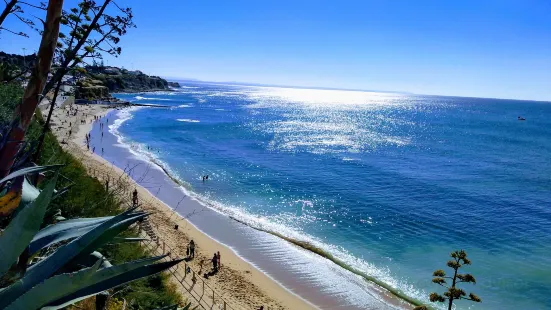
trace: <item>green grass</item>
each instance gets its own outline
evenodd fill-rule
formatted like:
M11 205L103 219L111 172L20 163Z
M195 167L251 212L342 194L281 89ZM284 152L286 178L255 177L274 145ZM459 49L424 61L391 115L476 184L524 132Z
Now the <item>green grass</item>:
M96 179L88 175L83 165L69 153L63 151L53 134L47 133L39 163L40 165L62 163L66 165L59 172L69 180L60 180L57 188L62 188L67 185L73 184L70 190L63 196L52 202L52 211L59 209L65 218L86 217L98 217L119 214L122 210L122 203L111 194L107 192L103 184ZM139 280L114 290L113 294L119 299L125 298L130 304L130 309L152 309L182 302L181 297L170 283L166 274L158 274L147 278ZM113 264L139 259L151 255L138 243L126 243L116 245L106 246L100 250ZM40 126L39 121L35 119L33 126Z
M69 191L52 202L49 211L49 215L54 214L57 210L61 210L61 215L66 218L110 216L120 213L124 206L113 194L107 192L104 186L96 179L88 175L83 165L74 157L63 150L55 137L52 133L48 133L45 138L44 145L38 163L39 165L54 164L66 164L60 171L64 178L60 178L56 187L59 189L73 183ZM183 302L182 298L170 282L167 274L163 273L139 280L115 289L110 293L118 299L127 301L128 309L151 309ZM114 265L152 255L140 243L125 243L114 245L106 245L100 250ZM0 124L5 124L9 122L15 106L21 98L22 92L20 87L12 85L0 85ZM39 136L44 122L38 110L29 128L26 137L27 142L34 142ZM132 235L133 231L125 232L126 236Z

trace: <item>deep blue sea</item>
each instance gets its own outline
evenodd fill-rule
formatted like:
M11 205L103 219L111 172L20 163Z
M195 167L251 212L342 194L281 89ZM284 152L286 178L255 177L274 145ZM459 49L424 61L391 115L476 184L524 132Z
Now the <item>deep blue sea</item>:
M524 101L331 90L226 85L187 82L182 89L163 93L121 94L116 96L134 102L169 105L173 108L141 108L119 112L120 118L112 129L129 145L162 165L199 197L214 204L218 210L257 227L281 233L292 238L311 242L349 264L414 297L426 300L431 291L442 292L442 288L431 282L432 272L437 269L447 270L446 262L452 249L465 249L473 263L464 270L473 274L477 285L465 284L463 288L480 296L483 303L458 302L457 309L551 309L551 130L551 103ZM209 175L208 182L202 182L202 175Z

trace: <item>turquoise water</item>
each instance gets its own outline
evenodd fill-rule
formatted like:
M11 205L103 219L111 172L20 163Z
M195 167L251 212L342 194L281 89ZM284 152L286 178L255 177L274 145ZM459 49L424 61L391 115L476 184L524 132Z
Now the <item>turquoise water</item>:
M457 249L466 249L473 263L465 269L477 278L477 285L464 285L465 291L477 293L483 300L482 304L456 303L459 309L551 309L551 298L547 292L551 285L551 120L551 104L539 102L365 92L186 83L184 88L174 92L116 95L121 98L135 102L170 105L170 109L144 108L120 112L120 118L112 128L124 141L164 166L200 197L214 204L217 209L257 227L274 231L296 239L310 241L352 266L368 273L415 298L426 299L430 291L443 291L431 281L432 270L444 268L450 251ZM209 175L208 182L202 182L201 175ZM518 116L526 117L526 121L517 121Z

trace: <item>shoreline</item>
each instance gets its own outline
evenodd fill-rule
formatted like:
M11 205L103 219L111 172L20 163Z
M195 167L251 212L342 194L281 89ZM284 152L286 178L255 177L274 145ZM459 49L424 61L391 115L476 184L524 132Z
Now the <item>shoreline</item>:
M274 236L292 245L329 261L333 264L359 277L366 281L366 285L374 289L375 293L390 306L399 309L410 309L416 306L425 305L429 309L433 309L430 305L426 305L420 301L407 295L399 290L386 283L347 263L324 249L309 241L302 240L287 236L272 230L252 224L226 213L211 202L203 201L201 196L198 195L193 198L200 203L213 210L222 214L231 220L251 229ZM170 168L166 166L156 158L150 154L135 150L125 142L121 134L117 132L116 136L119 143L126 146L134 156L146 157L143 161L153 165L158 169L162 171L165 176L173 182L187 191L193 191L187 182L179 180L173 173ZM123 122L128 121L126 117ZM204 232L212 238L209 234Z
M315 245L308 244L302 241L292 239L281 235L277 233L252 226L233 217L229 216L232 221L251 229L260 231L264 234L270 234L292 245L315 254L324 259L329 260L332 264L352 273L367 282L367 286L371 288L368 293L378 295L378 299L384 300L385 304L394 309L412 309L411 304L415 303L416 301L373 278L361 271L347 265L338 259L320 249L315 249ZM296 297L306 304L298 306L297 304L290 306L285 306L284 309L294 309L298 308L303 309L314 308L315 306L306 301L290 289L285 287L283 284L256 268L255 269L260 273L264 275L269 281L273 282L288 294ZM150 158L148 158L150 164L152 164L158 169L177 186L185 186L171 175L163 166ZM72 140L78 144L84 140L84 134L81 132L87 132L93 129L92 124L88 124L83 130L79 130L81 139L75 138ZM160 210L166 215L171 214L168 219L176 220L171 217L174 211L166 203L160 202L163 206L164 210ZM225 243L215 239L204 232L198 227L194 227L198 232L219 245L225 245ZM245 264L256 267L254 263L242 257L230 248L234 255ZM106 165L117 168L114 163L110 163L98 155L94 154L95 160L102 161ZM183 218L180 213L179 219L185 227L189 224L196 226L188 220ZM105 117L111 109L108 111L99 112L100 116ZM211 204L199 201L196 201L197 204L206 204L207 208ZM161 235L172 233L169 231L163 231ZM358 309L353 307L341 307L344 309ZM151 196L153 196L151 192L144 188ZM222 257L228 257L228 255L223 253ZM118 135L112 135L118 139ZM270 289L270 296L273 291ZM120 174L124 174L121 169ZM275 308L270 305L270 309ZM133 151L129 151L135 155Z
M84 143L85 135L96 127L96 122L90 123L94 116L104 117L117 108L100 105L79 106L78 115L67 118L64 109L58 109L52 119L52 131L60 141L68 141L61 144L63 148L77 158L89 171L93 171L100 180L106 177L112 180L124 178L137 189L141 201L147 201L146 210L154 212L150 217L160 239L166 242L169 247L176 250L178 256L185 257L186 245L183 240L193 239L197 243L196 258L188 264L195 270L203 271L203 264L208 268L209 254L220 250L222 266L219 273L207 281L210 286L236 309L256 309L262 305L271 309L318 309L297 295L292 293L270 277L259 270L255 266L238 256L232 249L210 237L187 220L180 216L172 216L176 213L167 205L155 197L150 191L133 180L127 173L98 155L87 151ZM71 138L67 140L67 126L61 126L62 122L70 122L72 133ZM77 124L78 118L87 113L86 124ZM178 286L178 290L186 297L194 301L183 288ZM173 230L174 225L180 225L178 230Z

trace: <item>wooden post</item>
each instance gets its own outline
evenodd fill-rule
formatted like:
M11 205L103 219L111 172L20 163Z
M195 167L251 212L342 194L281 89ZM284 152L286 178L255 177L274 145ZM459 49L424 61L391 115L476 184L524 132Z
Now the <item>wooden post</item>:
M226 310L226 301L224 301L223 305L223 309Z
M215 294L214 290L212 290L213 292L213 304L215 304Z
M166 244L163 240L163 254L165 254L165 250Z

